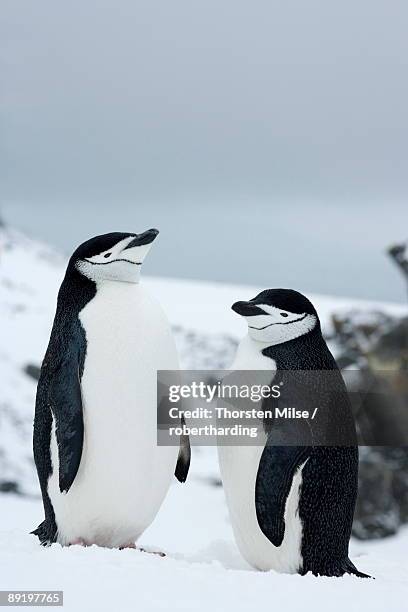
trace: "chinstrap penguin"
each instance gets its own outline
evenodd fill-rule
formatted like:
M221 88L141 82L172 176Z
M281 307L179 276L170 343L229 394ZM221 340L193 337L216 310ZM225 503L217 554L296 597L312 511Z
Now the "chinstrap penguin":
M309 409L319 405L320 417L313 421L266 418L261 423L262 439L254 446L225 446L219 441L218 450L222 480L237 545L246 561L257 569L291 573L337 576L347 573L362 577L368 577L357 570L349 558L348 551L358 484L358 452L351 407L340 371L322 336L318 315L312 303L303 295L293 290L273 289L263 291L253 299L234 303L232 309L247 320L248 334L239 345L231 371L266 370L271 372L271 380L282 385L278 406ZM263 409L268 408L268 400L263 401Z
M185 439L182 447L157 447L156 408L156 374L159 369L178 370L178 359L170 326L159 305L151 299L139 283L141 265L158 233L154 228L142 233L111 233L93 238L82 244L72 255L58 295L57 308L48 348L42 366L37 392L33 442L34 454L44 505L45 519L34 532L44 546L58 541L62 546L78 543L122 548L131 547L155 517L170 485L173 474L182 482L187 478L191 451Z

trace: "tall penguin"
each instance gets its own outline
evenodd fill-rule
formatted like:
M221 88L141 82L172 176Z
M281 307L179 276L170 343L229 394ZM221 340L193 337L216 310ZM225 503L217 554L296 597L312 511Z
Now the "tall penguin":
M276 400L264 400L263 409L269 411L261 423L261 439L256 446L223 446L221 440L218 447L221 473L235 538L243 557L256 569L292 573L338 576L348 573L364 577L349 560L348 549L357 492L358 472L358 452L355 441L355 432L350 405L340 372L323 338L316 310L306 297L294 290L272 289L262 292L252 300L236 302L231 308L245 318L248 324L248 334L240 344L231 370L268 370L271 374L269 379L280 386L279 408L290 407L311 413L317 406L320 413L316 420L309 419L277 418L272 408Z
M177 464L176 475L180 481L186 480L189 464L189 447L158 447L156 423L156 372L160 369L178 369L178 359L169 324L158 304L152 300L139 283L141 265L158 233L154 228L140 234L111 233L90 239L73 252L59 292L55 319L38 386L34 424L34 455L43 498L45 519L34 532L45 546L56 541L63 545L78 543L111 547L131 547L155 517L166 494Z

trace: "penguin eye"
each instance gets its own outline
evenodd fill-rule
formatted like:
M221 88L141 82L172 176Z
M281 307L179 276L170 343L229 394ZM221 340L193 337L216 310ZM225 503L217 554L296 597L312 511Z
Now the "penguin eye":
M107 252L104 256L104 258L107 258L111 256L112 254L110 251L108 254Z
M288 314L283 312L280 313L281 316L286 318L287 316L288 318Z

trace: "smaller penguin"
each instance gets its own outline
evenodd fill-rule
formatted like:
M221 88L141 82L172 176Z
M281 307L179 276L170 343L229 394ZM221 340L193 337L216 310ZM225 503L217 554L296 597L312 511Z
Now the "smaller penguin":
M370 577L357 570L349 558L348 550L358 486L358 453L354 423L350 404L340 371L322 335L318 314L310 301L297 291L286 289L269 289L249 301L238 301L231 308L247 320L248 334L239 345L231 370L270 370L270 380L282 385L278 406L309 410L318 405L321 416L316 421L286 418L265 418L262 424L263 440L256 446L223 446L219 439L218 449L221 474L235 537L242 555L255 568L266 571L272 569L278 572L335 576L347 573L362 577ZM263 409L268 409L272 403L265 399Z

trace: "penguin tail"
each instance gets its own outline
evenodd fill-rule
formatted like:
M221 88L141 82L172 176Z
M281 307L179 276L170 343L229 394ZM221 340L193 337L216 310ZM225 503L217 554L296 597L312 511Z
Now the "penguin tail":
M49 546L56 541L56 526L51 524L48 520L44 520L37 528L30 533L38 537L42 546Z
M347 556L345 559L337 563L333 563L328 566L324 565L323 567L319 566L304 567L301 573L303 576L309 572L316 576L340 577L345 574L349 574L354 575L360 578L367 578L374 579L374 577L359 571L350 560Z
M347 558L345 562L345 569L344 573L346 573L354 575L360 578L366 578L375 579L375 578L369 575L359 571L350 560L350 559Z

